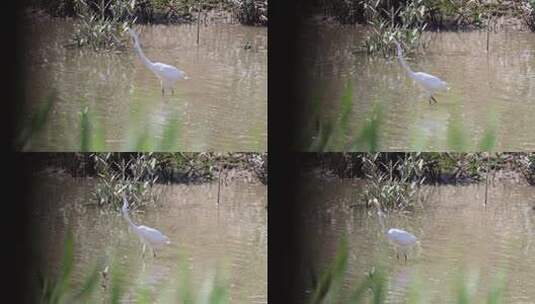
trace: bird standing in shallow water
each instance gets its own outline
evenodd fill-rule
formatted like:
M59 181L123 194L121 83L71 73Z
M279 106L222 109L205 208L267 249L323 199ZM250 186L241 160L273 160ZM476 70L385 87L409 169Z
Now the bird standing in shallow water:
M184 72L175 67L171 65L166 64L157 62L153 63L147 58L141 49L139 42L138 36L132 29L128 29L128 32L134 41L134 47L137 53L146 67L148 68L160 79L162 95L164 95L165 89L171 89L172 94L174 95L174 87L177 81L183 79L188 79Z
M141 225L138 226L133 223L128 214L128 203L125 195L123 195L123 199L122 214L125 219L134 231L140 238L143 244L143 256L146 250L146 246L150 247L153 253L154 257L156 257L156 249L170 243L169 238L156 229Z
M397 56L400 63L407 73L411 78L422 86L426 91L429 97L429 103L431 103L431 100L437 103L437 100L433 96L434 92L448 90L447 83L439 78L435 76L422 72L413 72L408 65L404 59L402 53L402 49L399 43L395 40L393 41L397 48Z
M394 228L386 229L383 220L384 214L381 210L381 206L376 198L374 198L373 201L377 209L378 218L382 229L385 233L387 237L391 242L395 244L396 248L397 249L401 250L405 258L405 263L407 260L407 250L414 246L418 241L416 237L411 233L401 229ZM396 255L399 260L399 254L396 249Z

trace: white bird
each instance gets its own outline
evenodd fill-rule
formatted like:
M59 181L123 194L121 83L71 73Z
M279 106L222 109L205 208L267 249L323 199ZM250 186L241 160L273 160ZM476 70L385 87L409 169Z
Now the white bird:
M183 79L188 79L184 72L175 67L171 65L166 64L157 62L153 63L147 58L141 49L139 42L138 36L132 29L128 29L128 33L130 34L134 41L134 46L137 53L146 67L150 69L160 80L162 95L164 95L165 89L171 89L173 95L174 93L174 87L177 81Z
M405 263L407 260L407 251L418 242L417 238L411 233L401 229L394 228L386 229L383 220L384 214L381 210L380 204L376 198L374 198L373 201L377 208L377 212L379 221L382 229L385 233L388 239L403 253L405 258ZM396 250L396 255L399 260L399 254Z
M155 249L162 247L163 245L170 244L169 238L156 229L141 225L138 226L133 223L128 214L128 203L126 198L123 194L123 199L122 214L123 216L137 235L139 236L143 244L143 256L147 246L151 248L153 252L154 257L156 257L156 253Z
M447 83L439 78L435 76L422 72L413 72L408 65L404 59L402 54L402 50L400 44L395 40L393 41L397 48L397 56L400 63L407 72L410 77L424 88L429 96L429 102L430 104L432 99L437 104L437 100L432 95L438 91L448 90Z

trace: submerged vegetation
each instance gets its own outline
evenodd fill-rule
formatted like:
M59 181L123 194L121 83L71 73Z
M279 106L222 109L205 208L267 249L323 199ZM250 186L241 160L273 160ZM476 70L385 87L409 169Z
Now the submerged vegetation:
M383 266L379 264L368 271L365 278L362 281L355 284L345 285L346 275L349 265L348 260L350 255L348 243L346 238L342 238L337 250L336 255L332 261L322 272L318 282L312 281L311 295L307 302L312 304L329 303L373 303L380 304L386 302L389 285L388 276L387 272ZM473 293L473 289L464 277L461 270L458 270L460 274L454 283L456 287L455 294L459 304L480 303L474 299ZM409 292L405 303L428 303L422 295L423 291L423 287L417 277L412 277L409 284L414 285ZM487 294L486 303L501 303L504 289L505 289L505 280L499 279L489 290ZM353 286L348 288L344 286Z
M175 277L171 278L170 283L176 291L170 296L166 293L157 293L146 287L142 281L131 286L126 286L124 276L131 271L131 266L112 259L111 264L106 266L101 262L95 261L95 266L86 273L81 284L73 284L73 271L75 260L73 235L69 232L65 239L63 257L61 258L59 270L56 275L39 270L32 279L36 280L35 291L32 295L33 301L45 304L78 303L100 302L105 303L122 303L126 297L135 299L135 303L184 303L217 304L228 303L228 285L218 274L207 276L201 289L193 286L187 262L179 261Z

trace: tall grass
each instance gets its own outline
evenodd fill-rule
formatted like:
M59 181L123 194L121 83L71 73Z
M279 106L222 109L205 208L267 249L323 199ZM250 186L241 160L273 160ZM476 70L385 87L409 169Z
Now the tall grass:
M383 266L379 264L371 269L363 280L350 285L355 287L342 288L349 266L348 259L350 255L347 239L344 236L340 241L335 257L322 273L320 281L313 286L308 303L312 304L331 303L369 303L380 304L385 303L389 284L388 279L388 275ZM459 277L455 280L457 303L461 304L480 303L481 301L474 298L470 291L468 284L464 278L463 273L459 271ZM502 303L502 300L506 282L503 277L498 277L493 283L486 297L486 303ZM407 298L403 299L403 303L413 304L422 303L426 303L421 296L424 292L422 284L412 284L417 287L411 289ZM420 279L415 277L412 281L417 281Z
M404 48L409 52L421 47L427 46L422 39L422 35L427 26L425 19L427 8L424 3L424 0L416 0L414 1L399 2L399 6L391 5L384 5L391 1L363 1L364 9L364 15L367 16L368 24L371 25L371 30L366 38L364 45L368 53L373 54L379 53L386 57L395 52L395 48L392 42L395 39L404 45Z
M381 153L373 154L362 154L362 169L367 179L366 185L360 196L368 207L372 201L377 200L383 209L394 209L401 210L413 207L414 204L418 198L419 188L425 180L423 173L424 160L417 154L405 154L403 158L378 161Z
M369 115L369 119L364 122L360 130L355 135L351 128L350 122L353 109L353 89L352 85L349 81L344 91L341 101L338 113L333 116L323 116L320 110L319 98L315 100L312 107L312 121L317 121L316 132L310 132L310 130L303 130L303 134L314 134L306 150L317 152L323 151L350 150L360 149L372 151L377 151L379 142L379 130L383 115L383 105L377 102ZM309 128L313 124L308 124Z
M114 150L133 151L177 151L181 150L180 131L181 123L177 114L170 115L167 121L164 125L161 135L157 136L147 128L141 131L130 127L128 133L122 137L129 139L124 142L122 148L112 147L105 141L105 130L100 122L93 114L87 106L82 106L79 115L79 129L78 144L73 150L84 152L93 152ZM47 124L54 101L55 95L49 95L37 110L32 113L29 120L23 120L19 129L17 137L15 141L15 148L21 151L26 151L31 149L32 141L41 133Z
M136 209L143 206L157 203L158 195L154 187L159 177L157 173L160 165L156 157L151 153L146 154L140 153L131 154L129 158L115 158L112 153L96 153L91 155L94 159L94 166L98 176L98 180L95 191L95 199L99 206L110 206L118 211L122 204L122 200L123 194L129 198L129 204L131 209Z
M37 289L34 297L38 302L46 304L77 303L122 303L127 295L127 291L136 298L136 303L183 303L216 304L228 303L228 284L218 274L206 276L206 283L201 289L193 286L188 264L183 258L177 263L178 267L175 277L171 277L168 281L175 286L177 292L170 297L163 293L154 293L141 283L135 283L127 285L125 277L130 270L127 266L112 259L111 263L107 268L110 272L101 272L104 268L102 263L98 263L88 271L81 284L77 288L72 281L75 264L74 249L74 239L72 233L68 233L65 239L63 256L60 262L60 269L58 275L44 275L42 271L37 271ZM99 290L97 286L104 286L104 291Z
M17 136L14 144L16 150L25 150L31 145L31 141L43 130L45 126L53 106L54 101L58 94L54 92L47 96L44 101L36 111L31 114L29 121L23 120L25 119L20 119L21 122L18 127Z
M373 152L383 150L382 143L382 131L385 120L384 110L385 106L383 102L376 102L366 116L367 118L355 127L351 125L353 111L357 107L353 104L354 96L352 86L349 82L345 89L335 114L322 112L320 98L315 98L311 103L311 110L305 113L310 116L305 118L306 122L301 127L298 149L314 152L356 151L367 152ZM494 151L498 139L498 126L496 116L492 113L484 127L481 138L475 138L465 126L460 110L454 107L448 120L446 136L444 140L445 149L460 152L483 151ZM412 134L408 131L411 137L407 144L407 150L425 150L427 142L425 135L420 133Z
M78 18L75 27L74 33L71 39L74 45L79 47L88 46L93 49L98 50L120 49L125 47L123 34L136 20L134 13L136 5L136 0L95 1L87 0L74 0L75 8Z

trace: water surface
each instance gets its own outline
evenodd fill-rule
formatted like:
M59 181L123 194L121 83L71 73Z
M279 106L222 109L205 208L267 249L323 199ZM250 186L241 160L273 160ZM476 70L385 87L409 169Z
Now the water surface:
M39 151L80 151L80 121L79 112L86 107L92 115L96 130L102 131L106 151L134 150L137 141L144 136L158 144L161 140L166 126L176 120L178 131L175 140L181 151L265 151L267 147L267 29L230 24L200 26L200 46L196 44L197 27L189 25L136 26L145 55L154 62L161 62L173 65L184 71L190 79L177 82L174 95L169 92L162 96L158 78L145 67L130 45L124 52L97 52L86 49L64 47L73 33L73 22L60 19L46 19L32 22L28 27L24 69L26 73L26 100L29 105L27 111L28 115L40 106L52 90L58 93L45 129L32 140L28 150Z
M388 281L387 288L387 303L405 303L412 289L416 289L420 295L423 303L457 303L457 285L463 274L469 286L475 303L484 303L491 288L502 274L505 278L504 303L531 303L535 298L535 208L535 189L529 186L497 183L490 188L488 205L484 205L484 185L425 187L427 197L415 212L405 214L389 213L385 220L386 227L404 229L416 235L420 242L420 246L411 251L407 262L397 260L394 249L385 237L374 210L352 207L357 201L361 183L347 180L310 182L307 194L301 200L307 202L302 214L308 237L304 237L305 251L316 268L320 269L333 259L341 236L346 234L349 246L349 265L344 287L347 291L355 289L358 283L364 280L367 272L381 263L385 266ZM301 273L305 286L310 286L310 277L308 272Z
M216 273L225 279L230 303L267 303L267 188L262 185L234 182L222 187L220 205L217 207L217 184L186 186L182 185L160 186L161 196L156 207L148 207L142 211L130 214L135 224L157 228L168 236L172 243L158 251L156 259L149 254L142 258L142 247L137 236L117 212L109 212L87 205L93 203L94 182L90 179L74 179L64 176L42 178L36 192L36 208L32 213L35 223L33 233L40 238L45 268L54 271L58 269L63 250L63 237L67 229L72 229L75 245L74 286L79 285L88 274L88 270L102 257L107 263L117 255L120 264L128 268L125 279L129 292L134 292L137 285L148 288L160 299L165 295L176 291L176 286L169 286L177 277L180 263L187 263L192 281L192 291L196 295L202 285ZM134 295L127 293L127 298L131 300ZM110 294L103 289L103 294Z
M342 141L347 143L356 137L359 131L370 117L375 104L381 104L384 112L379 129L379 151L423 150L436 151L453 149L448 141L448 134L455 134L455 130L461 130L463 140L462 150L477 150L486 130L496 135L496 151L533 151L535 147L535 124L531 123L535 111L535 32L503 32L491 33L488 54L486 50L487 37L486 32L457 32L425 33L423 40L428 42L428 47L414 54L405 54L409 66L416 72L422 71L439 77L448 83L450 91L435 95L439 103L430 105L423 89L408 77L397 60L367 55L361 48L369 29L359 26L307 25L300 38L300 48L303 52L300 76L302 97L309 104L318 100L322 117L337 117L345 87L351 85L353 89L353 104L350 116L350 134ZM343 146L333 150L344 150Z

